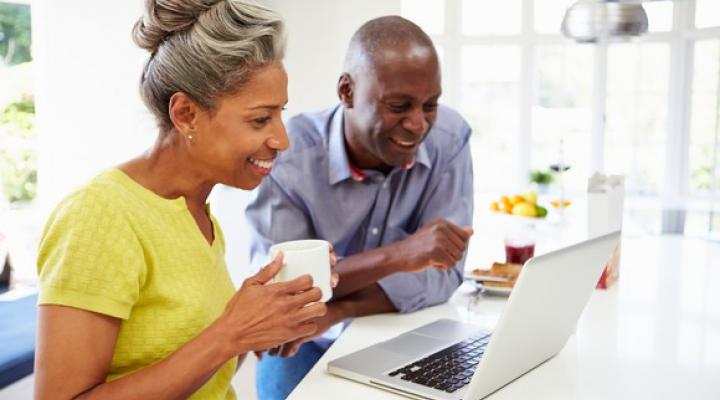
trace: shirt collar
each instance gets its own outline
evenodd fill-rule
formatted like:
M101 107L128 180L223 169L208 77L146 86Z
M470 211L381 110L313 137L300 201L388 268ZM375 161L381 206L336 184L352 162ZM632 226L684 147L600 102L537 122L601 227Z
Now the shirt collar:
M352 179L358 182L361 182L367 179L368 175L356 166L350 161L348 161ZM416 165L416 161L414 160L410 162L399 167L403 171L412 169Z
M344 140L343 107L339 105L333 112L329 126L328 161L329 175L329 183L333 185L352 177L349 160L345 147Z
M349 159L345 145L344 138L344 115L342 106L339 104L333 112L329 126L329 141L328 145L329 153L328 157L329 177L329 183L333 185L347 179L352 179L356 181L363 181L367 178L367 174L352 164ZM399 168L403 170L410 170L418 164L423 165L428 168L432 168L425 142L419 145L417 153L414 161Z
M354 181L361 182L367 179L367 174L365 174L362 170L357 167L350 161L348 161L350 170L351 172L351 176Z

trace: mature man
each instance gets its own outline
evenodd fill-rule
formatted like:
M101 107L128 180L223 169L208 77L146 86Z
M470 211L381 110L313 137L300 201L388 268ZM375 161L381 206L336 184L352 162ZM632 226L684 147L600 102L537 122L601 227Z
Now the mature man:
M455 112L437 104L441 93L441 77L438 57L430 38L415 24L401 17L389 16L368 21L353 35L337 89L341 104L327 111L297 115L288 122L287 127L291 141L290 151L280 154L274 163L270 179L265 180L247 210L247 217L255 231L251 251L252 264L260 265L266 262L270 244L288 240L312 238L326 239L333 244L339 260L336 267L341 279L325 317L318 321L323 336L295 341L272 353L279 356L267 356L257 365L257 392L260 399L281 399L287 396L338 335L343 325L335 325L349 318L385 312L410 312L447 301L462 280L465 250L471 233L473 194L472 166L468 142L471 132L467 123Z

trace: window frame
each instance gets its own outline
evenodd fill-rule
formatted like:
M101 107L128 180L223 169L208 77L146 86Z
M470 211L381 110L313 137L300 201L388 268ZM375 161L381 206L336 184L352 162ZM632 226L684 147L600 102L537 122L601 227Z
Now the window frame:
M650 203L658 205L662 213L661 233L684 233L685 213L691 207L709 211L709 228L712 229L713 209L720 207L720 177L715 176L716 189L709 194L691 193L689 188L690 168L689 152L693 86L694 46L698 40L720 39L720 27L695 28L695 0L673 1L673 22L671 31L651 32L632 40L638 43L665 43L669 45L670 55L667 108L677 112L668 112L665 133L665 167L660 194L650 196L628 192L630 200L634 198L645 204ZM559 33L535 33L534 28L534 16L535 0L521 0L522 14L520 34L476 36L465 35L462 31L462 0L445 0L444 33L430 36L442 48L444 63L444 102L453 105L460 105L461 69L461 56L463 47L470 45L515 45L521 49L521 68L519 102L518 108L519 124L514 140L517 145L516 160L518 173L513 179L515 187L525 184L532 163L530 146L532 135L532 107L535 96L535 85L534 78L537 46L543 45L562 44L568 40ZM605 166L605 122L608 76L608 47L613 44L601 43L593 45L593 74L589 147L591 156L589 171L603 171Z

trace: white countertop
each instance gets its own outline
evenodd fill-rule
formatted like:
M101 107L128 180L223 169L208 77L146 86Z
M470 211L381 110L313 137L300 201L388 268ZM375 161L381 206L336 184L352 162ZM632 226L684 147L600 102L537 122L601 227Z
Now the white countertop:
M619 282L608 290L596 290L581 318L576 333L557 356L494 394L487 399L720 399L720 244L703 240L672 236L624 238ZM489 328L493 327L505 303L505 298L481 295L475 298L472 284L463 284L449 303L410 314L384 314L356 319L309 373L288 399L403 399L395 394L327 374L326 367L329 361L440 318L451 318L474 323Z

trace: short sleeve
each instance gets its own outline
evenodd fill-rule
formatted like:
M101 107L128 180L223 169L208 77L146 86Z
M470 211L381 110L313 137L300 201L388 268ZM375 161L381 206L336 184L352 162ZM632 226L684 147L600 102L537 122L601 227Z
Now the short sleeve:
M95 188L86 188L65 199L53 213L47 223L41 240L37 264L40 284L39 304L49 304L62 305L95 312L126 320L138 298L146 275L146 266L143 249L133 229L119 200L113 201L111 194Z

